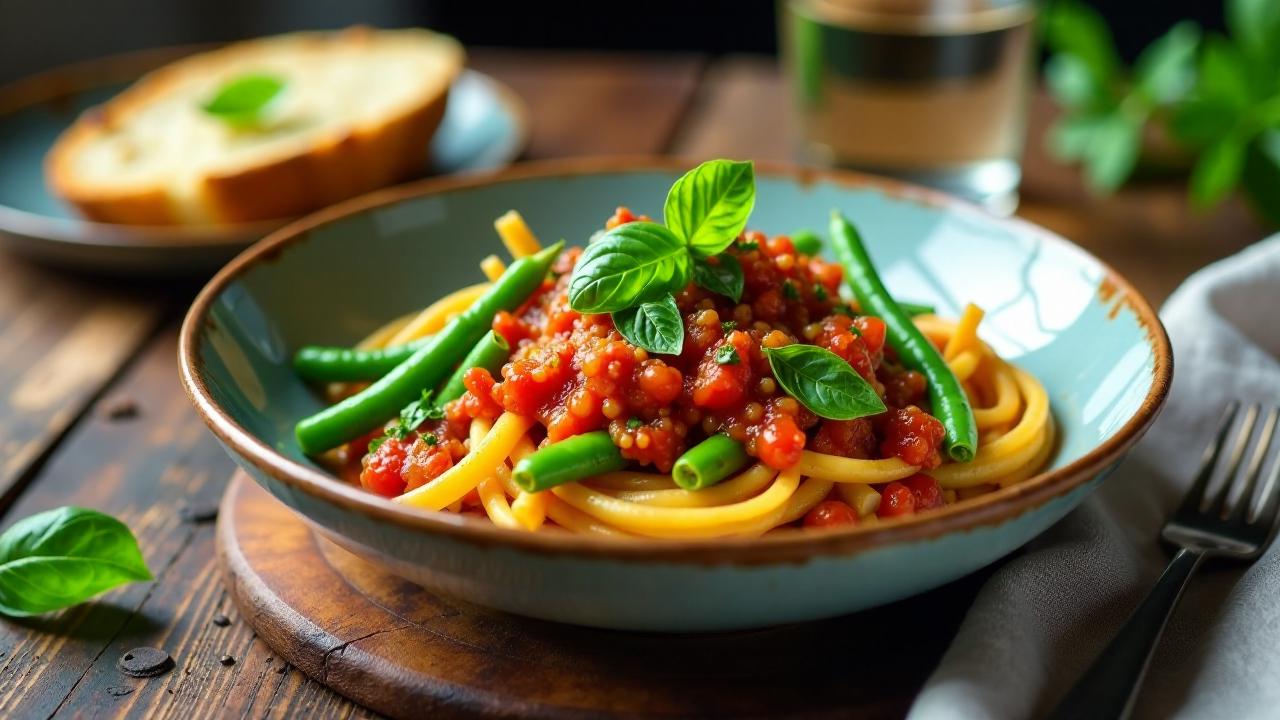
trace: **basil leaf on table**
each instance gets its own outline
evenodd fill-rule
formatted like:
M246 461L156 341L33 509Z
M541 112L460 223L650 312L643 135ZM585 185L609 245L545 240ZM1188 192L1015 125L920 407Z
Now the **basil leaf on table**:
M114 587L131 582L152 579L133 535L122 522L96 511L75 507L63 507L34 515L17 522L0 536L0 613L12 616L30 616L72 606Z
M1047 45L1055 52L1073 55L1079 59L1097 87L1106 89L1116 82L1120 73L1121 61L1105 19L1095 9L1075 0L1059 0L1048 7L1042 25Z
M744 286L744 275L739 261L734 255L723 254L710 258L693 258L693 279L698 286L712 292L726 297L736 302L740 301Z
M623 310L638 304L653 301L684 288L688 283L690 272L690 257L683 241L664 226L649 222L631 222L612 229L597 241L587 246L575 267L568 289L571 309L583 313L602 313Z
M702 257L708 257L720 253L732 243L743 230L754 205L755 189L752 163L726 160L713 160L701 164L677 180L670 189L664 205L664 220L673 233L687 243L691 252Z
M1248 139L1239 133L1232 132L1225 135L1208 147L1198 160L1192 172L1190 180L1190 193L1193 204L1202 209L1210 207L1224 198L1238 184L1244 165Z
M633 345L654 353L673 355L679 354L683 348L684 332L683 319L672 295L667 295L661 300L645 303L633 308L614 312L612 316L615 326L625 339Z
M785 391L818 416L836 420L849 420L885 412L886 407L869 383L863 378L844 360L830 351L817 346L796 344L765 350L776 381Z
M1253 207L1273 224L1280 225L1280 204L1276 204L1276 198L1280 198L1280 130L1270 130L1263 133L1251 143L1246 159L1242 178L1244 192Z
M219 88L212 98L201 106L204 112L232 125L245 126L260 124L269 105L280 95L286 84L284 80L278 76L264 73L253 73L238 76L228 81Z

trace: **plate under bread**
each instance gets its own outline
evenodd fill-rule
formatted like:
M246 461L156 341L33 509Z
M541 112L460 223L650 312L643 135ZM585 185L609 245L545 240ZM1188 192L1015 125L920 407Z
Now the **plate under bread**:
M56 68L0 88L0 232L0 247L40 261L96 273L158 276L192 274L214 270L248 245L286 223L289 219L240 225L196 227L120 225L87 221L49 192L43 174L43 158L57 137L81 112L110 98L144 73L209 46L182 46L127 54ZM452 87L445 116L433 139L423 175L435 176L490 170L506 166L523 151L527 138L528 121L523 103L511 90L488 75L466 69Z

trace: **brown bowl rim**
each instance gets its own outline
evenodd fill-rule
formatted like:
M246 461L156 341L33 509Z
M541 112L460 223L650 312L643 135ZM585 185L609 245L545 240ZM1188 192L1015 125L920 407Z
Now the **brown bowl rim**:
M1080 487L1108 469L1150 426L1168 395L1174 363L1169 339L1155 311L1126 279L1084 249L1050 231L1022 219L996 217L971 204L940 193L888 179L846 171L817 170L756 162L757 175L788 178L805 185L821 181L848 188L871 188L892 197L934 206L962 209L1051 243L1063 244L1095 261L1106 273L1102 283L1103 302L1128 303L1147 333L1155 358L1151 384L1139 408L1116 433L1072 463L986 495L923 515L846 529L758 537L681 540L622 540L564 533L531 533L500 528L484 520L400 506L277 453L225 414L211 396L199 373L201 333L213 301L232 282L261 261L273 261L282 248L305 239L311 230L366 211L425 196L525 180L603 174L684 171L692 162L680 158L644 156L587 158L522 163L497 172L460 177L431 178L355 198L309 215L275 232L236 257L210 280L194 301L181 327L178 352L181 383L202 419L225 445L260 471L293 489L371 520L478 545L511 548L530 552L677 564L733 563L737 564L798 563L822 556L846 555L898 543L932 539L948 533L999 525Z

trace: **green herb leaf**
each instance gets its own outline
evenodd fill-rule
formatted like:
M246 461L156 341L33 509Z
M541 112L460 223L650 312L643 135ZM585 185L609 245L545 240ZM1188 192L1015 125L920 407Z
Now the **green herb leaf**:
M742 241L737 244L737 249L742 252L747 252L759 250L759 243L755 241Z
M677 237L684 239L693 253L703 257L719 254L733 242L743 230L754 205L755 187L752 163L723 160L712 160L703 163L677 180L668 193L664 207L664 218L667 225Z
M838 420L848 420L884 412L886 407L873 388L844 360L830 351L814 345L794 344L765 351L778 384L790 395L819 417Z
M1200 58L1197 91L1199 95L1227 112L1243 112L1251 104L1252 94L1249 81L1250 71L1247 60L1236 46L1221 36L1211 35L1205 41Z
M1133 117L1122 108L1102 120L1094 132L1084 155L1086 178L1092 188L1102 191L1114 191L1128 179L1137 163L1141 144L1141 130L1144 119Z
M202 105L203 111L229 124L237 126L249 126L261 124L270 105L284 90L286 83L280 76L261 73L252 73L235 77L221 86L211 99Z
M626 427L633 430L641 428L643 426L643 422L640 418L636 417L630 417L626 423Z
M1273 80L1280 69L1280 4L1272 0L1228 0L1225 4L1225 20L1228 28L1254 67L1271 71Z
M1057 52L1077 56L1092 77L1094 86L1098 88L1110 88L1118 80L1121 63L1105 20L1097 11L1075 0L1057 0L1048 7L1042 25L1047 46Z
M1212 206L1226 196L1238 183L1243 169L1247 142L1239 133L1229 133L1212 145L1199 157L1190 179L1190 193L1193 204L1202 209Z
M1085 156L1089 149L1095 134L1103 123L1102 119L1096 116L1087 115L1085 116L1065 116L1056 121L1047 134L1046 138L1048 150L1058 159L1069 162L1081 160Z
M715 362L721 365L735 365L740 363L741 359L735 347L731 344L726 342L718 347L714 354L714 358Z
M733 320L721 322L721 327L722 333L727 334L733 330L737 328L737 322Z
M29 517L16 523L0 536L0 613L12 616L29 616L69 607L111 588L130 582L152 580L133 535L123 523L97 511L74 507L62 507Z
M688 284L690 272L690 256L684 242L664 226L647 222L633 222L615 227L598 241L586 247L571 277L568 292L572 309L584 313L614 312L655 300L684 288Z
M782 285L782 291L784 296L788 299L794 301L798 301L802 298L794 283L789 280L785 280Z
M813 294L816 300L822 302L827 300L829 295L825 287L819 284L815 284L813 287Z
M1181 143L1194 147L1206 146L1231 130L1238 118L1238 113L1219 103L1207 98L1193 98L1177 106L1169 122L1168 127L1173 136Z
M818 233L812 230L806 229L801 229L795 231L789 236L796 251L801 254L812 256L820 254L823 247L823 241Z
M731 254L723 253L712 258L694 257L693 262L693 276L695 284L707 290L732 299L735 303L740 301L744 285L744 277L740 262Z
M1084 61L1075 55L1064 53L1059 53L1050 57L1045 65L1044 73L1047 86L1056 101L1064 107L1074 110L1093 110L1107 103L1109 99L1105 88L1099 86L1093 73Z
M1133 70L1137 88L1148 100L1162 104L1172 103L1182 99L1195 80L1195 54L1200 42L1201 32L1197 24L1190 21L1176 23L1169 31L1146 48L1137 59Z
M633 345L654 353L674 355L680 353L683 347L684 333L683 319L672 295L667 295L663 299L642 304L637 307L613 312L612 316L615 326L625 339Z

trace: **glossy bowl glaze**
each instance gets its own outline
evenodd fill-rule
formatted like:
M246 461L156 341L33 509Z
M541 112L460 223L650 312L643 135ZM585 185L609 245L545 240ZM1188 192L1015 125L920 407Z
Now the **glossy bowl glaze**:
M1061 518L1094 488L1154 419L1169 386L1173 366L1166 334L1146 301L1105 265L1068 241L1026 222L1001 218L926 191L863 176L757 168L757 203L749 226L774 233L824 225L831 208L841 208L860 227L889 288L903 298L936 304L943 315L955 315L970 300L988 310L981 334L995 349L1041 379L1050 396L1061 443L1047 471L1023 483L919 517L830 532L747 539L680 541L622 540L505 530L481 520L404 508L339 481L301 454L292 434L296 420L321 408L321 401L290 370L290 354L303 343L349 344L382 323L480 278L477 261L502 249L491 222L504 211L518 207L541 238L583 242L620 203L658 218L668 185L688 166L673 160L564 161L522 166L488 178L428 181L354 200L293 224L246 251L215 277L197 298L184 323L179 351L182 381L199 413L240 465L258 482L335 541L425 586L477 603L538 618L609 628L663 631L709 631L762 626L834 616L894 600L944 584L1008 554Z

